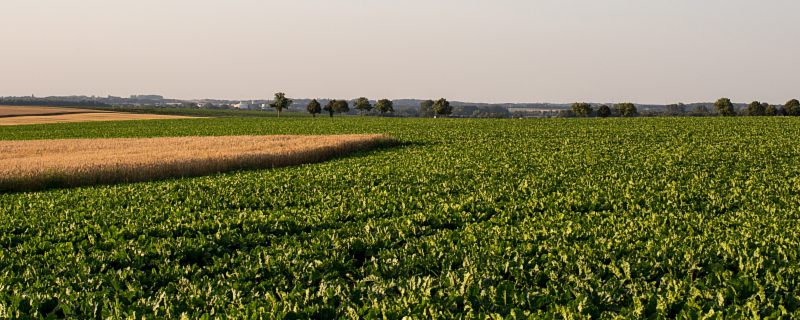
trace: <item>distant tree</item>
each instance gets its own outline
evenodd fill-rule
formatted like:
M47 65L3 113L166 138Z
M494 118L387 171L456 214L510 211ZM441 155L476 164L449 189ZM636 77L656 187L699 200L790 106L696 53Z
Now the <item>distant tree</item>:
M800 116L800 102L796 99L792 99L786 103L783 109L785 114L785 115L792 116Z
M778 114L778 110L776 107L776 106L766 103L764 103L765 116L777 116Z
M589 117L592 113L593 110L591 105L587 103L573 103L571 107L572 110L575 115L579 117Z
M275 94L273 102L270 103L269 106L276 109L278 113L278 117L280 117L280 115L283 110L283 109L287 109L292 105L293 101L293 100L286 98L284 93L280 92L279 92Z
M675 116L684 115L686 112L686 105L682 103L668 105L666 105L666 113L669 115Z
M450 115L452 112L452 107L447 99L441 98L440 99L436 101L433 105L432 109L436 115Z
M700 105L695 108L695 112L697 115L704 116L708 115L710 112L710 111L706 105Z
M766 106L760 102L756 101L752 101L748 106L747 110L747 114L750 116L764 116L766 111Z
M333 116L335 112L335 108L336 100L329 100L327 104L324 106L323 110L327 112L328 112L330 117L334 117Z
M189 108L194 109L199 108L199 105L197 103L191 102L182 102L180 106L182 107L180 108Z
M337 113L345 113L350 111L349 106L349 104L347 100L336 100L336 101L333 106L333 110Z
M602 106L598 107L597 114L599 117L604 118L605 118L610 116L612 112L610 107L607 105L600 105Z
M386 99L382 99L376 102L375 109L377 110L382 114L386 113L387 112L394 112L393 106L393 102L390 100Z
M615 109L617 113L624 117L632 117L637 115L638 111L634 103L625 102L627 103L623 103L615 104Z
M733 103L727 98L721 98L716 102L715 103L715 107L720 115L723 116L735 116L736 114Z
M420 116L423 117L432 117L434 116L433 107L435 103L433 100L425 100L420 103Z
M314 117L316 117L316 114L320 114L322 110L321 105L316 99L312 99L307 106L307 111Z
M216 107L213 103L207 102L202 105L203 110L204 109L216 109Z
M373 109L373 107L370 102L366 97L361 97L357 99L356 99L354 104L354 108L360 111L361 115L365 114L364 113L364 112L368 112Z

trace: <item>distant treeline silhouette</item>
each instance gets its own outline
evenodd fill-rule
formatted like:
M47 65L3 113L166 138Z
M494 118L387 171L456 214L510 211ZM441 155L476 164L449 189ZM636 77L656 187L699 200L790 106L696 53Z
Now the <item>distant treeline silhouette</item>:
M23 97L0 97L0 105L17 106L64 106L97 107L111 107L111 105L103 102L82 99L78 100L59 99L49 98Z
M713 111L708 106L701 104L694 107L693 110L688 110L688 106L684 104L674 104L665 106L665 111L661 112L650 111L646 113L640 113L635 104L631 103L621 103L613 105L613 108L606 104L593 106L592 104L580 102L572 104L570 109L560 111L558 117L598 117L602 118L616 116L623 117L646 116L722 116L726 117L737 116L800 116L800 102L796 99L789 100L783 106L770 104L765 102L754 101L743 108L739 108L727 98L721 98L713 104Z
M721 98L714 103L672 104L660 107L655 111L652 105L639 105L629 102L614 104L593 104L582 102L576 102L566 109L558 108L539 110L516 110L503 106L464 105L452 106L447 99L442 98L437 100L421 100L416 108L405 106L400 113L392 116L409 117L450 117L505 118L528 117L650 117L658 116L677 117L685 116L694 117L719 116L800 116L800 101L792 99L782 105L775 105L764 102L754 101L749 104L733 104L729 98ZM331 117L336 113L351 113L350 102L360 115L377 114L384 116L395 113L396 107L391 99L377 99L374 105L369 98L363 97L354 100L316 99L309 102L306 108L308 112L315 116L326 111ZM109 108L115 106L109 103L77 96L73 97L0 97L0 105L23 106L64 106ZM151 107L203 109L234 109L234 105L224 104L216 105L206 102L201 105L196 102L185 101L181 103L165 104ZM280 113L293 105L293 100L288 98L282 93L277 93L275 99L267 105ZM132 106L120 106L123 110Z

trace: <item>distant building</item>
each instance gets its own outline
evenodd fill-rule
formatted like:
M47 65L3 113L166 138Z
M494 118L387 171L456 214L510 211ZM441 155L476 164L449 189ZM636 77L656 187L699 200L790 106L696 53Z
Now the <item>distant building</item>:
M237 104L234 104L234 107L243 110L256 110L260 109L261 106L258 104L256 104L251 101L250 102L244 101L242 101Z

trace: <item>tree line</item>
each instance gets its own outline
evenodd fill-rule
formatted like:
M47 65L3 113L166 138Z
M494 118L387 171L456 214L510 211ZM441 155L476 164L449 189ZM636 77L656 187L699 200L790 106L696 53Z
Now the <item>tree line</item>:
M111 105L102 102L89 100L68 100L45 98L23 97L7 97L5 98L0 98L0 105L15 106L61 106L84 107L111 107Z
M721 116L735 116L739 115L750 116L800 116L800 102L796 99L790 100L782 106L774 105L765 102L753 101L746 108L737 113L736 107L729 98L720 98L714 104L717 113ZM596 116L602 118L613 116L632 117L639 115L639 112L635 104L626 102L626 103L613 104L613 108L608 105L599 105L596 109L591 104L582 102L572 104L570 109L571 115L579 117L587 117ZM674 116L683 115L687 114L686 105L682 104L667 105L665 115ZM705 106L701 105L698 112L700 114L709 114L710 112Z
M313 117L323 112L327 112L331 118L337 113L345 113L350 111L350 103L346 100L331 99L323 106L317 99L313 99L307 104L306 109ZM362 115L373 110L379 111L381 115L394 112L394 105L392 100L386 99L380 99L373 105L369 99L365 97L359 97L353 101L353 107ZM421 116L426 117L435 117L438 115L450 115L453 109L448 100L441 98L436 101L430 100L421 101L420 106ZM279 92L274 95L273 101L268 105L277 111L279 118L282 111L289 108L293 104L293 100L286 97L285 93Z
M782 106L774 105L764 102L754 101L741 110L737 110L736 106L727 98L720 98L713 105L717 115L724 116L800 116L800 102L796 99L791 99ZM570 109L561 111L557 116L598 117L603 118L615 116L624 117L633 117L641 115L635 104L627 102L610 105L604 104L594 106L584 102L577 102L572 104ZM0 105L37 106L75 106L98 107L111 107L111 105L102 102L90 100L68 100L49 98L21 97L0 97ZM345 113L350 112L350 101L336 99L330 100L323 106L316 98L307 103L306 110L313 116L326 112L331 117L338 113ZM455 111L447 99L441 98L437 100L424 100L419 103L419 117L428 117L449 116ZM374 110L383 115L394 112L394 103L388 99L381 99L372 104L371 100L365 97L361 97L352 101L353 107L362 115ZM697 106L694 111L689 112L685 104L680 103L665 106L666 110L657 115L676 116L706 116L714 114L704 105ZM287 97L283 92L277 92L269 106L277 111L279 117L283 110L287 109L295 102ZM200 108L201 106L193 102L184 102L180 107L189 108ZM206 103L201 108L215 109L214 105ZM641 116L651 116L657 114L647 111Z
M749 104L746 109L742 110L741 115L752 116L800 116L800 102L796 99L791 99L781 107L764 102L754 101ZM714 106L720 116L736 116L737 112L735 107L729 98L721 98L715 102Z
M634 103L625 103L613 104L613 109L607 105L601 105L597 107L596 114L592 105L588 103L573 103L570 110L578 117L589 117L595 114L599 117L605 118L613 115L615 110L617 115L624 117L632 117L638 115L638 111Z
M324 111L328 113L331 118L336 113L345 113L350 111L350 103L346 100L337 100L335 99L329 100L324 107L317 99L313 99L306 106L307 111L315 117ZM361 113L368 112L374 109L378 111L382 114L394 112L392 101L387 99L379 99L373 107L370 100L365 97L360 97L354 101L354 108L360 111ZM269 105L277 111L279 116L284 109L288 109L293 103L293 100L286 97L284 93L280 92L275 94L274 99Z
M373 106L368 98L364 97L356 98L353 104L355 109L362 115L373 110L379 111L381 115L394 112L393 102L388 99L379 99ZM346 100L329 100L324 107L314 98L307 106L307 111L315 116L323 111L328 112L330 117L333 117L334 113L342 113L349 112L349 102ZM446 99L442 98L436 101L430 100L421 101L420 106L420 114L424 117L434 117L438 115L448 115L452 113L452 108Z
M714 112L705 105L696 106L693 111L689 111L683 103L667 105L664 112L656 113L652 111L640 114L635 104L627 102L610 105L604 104L594 106L588 103L580 102L573 103L570 109L561 111L557 116L570 117L598 117L603 118L615 116L623 117L646 116L660 115L665 116L707 116L716 114L720 116L800 116L800 100L792 99L781 106L758 101L753 101L744 108L738 110L729 98L720 98L713 105ZM23 106L56 106L111 107L111 105L100 101L81 99L70 99L27 97L0 97L0 105ZM346 100L328 100L324 107L316 98L306 105L306 110L314 116L326 112L331 118L337 113L345 113L350 112L350 102ZM419 117L426 117L449 116L455 111L447 99L442 98L437 100L423 100L419 106ZM352 101L354 109L358 110L361 115L377 110L382 115L394 113L394 103L388 99L377 100L374 105L367 97L361 97ZM293 100L286 97L285 93L277 92L269 106L277 110L280 117L282 110L287 109L293 104ZM185 102L177 107L216 109L215 105L207 102L201 106L193 102ZM498 117L508 117L507 112Z

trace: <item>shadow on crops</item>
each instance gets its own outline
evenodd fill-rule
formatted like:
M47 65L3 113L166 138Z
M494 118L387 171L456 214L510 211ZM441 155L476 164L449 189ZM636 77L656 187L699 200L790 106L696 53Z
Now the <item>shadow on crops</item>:
M363 144L357 144L325 148L321 150L302 151L291 155L281 155L272 157L269 163L254 156L245 156L233 163L209 165L201 160L191 160L185 161L160 168L148 168L148 172L141 172L127 168L111 168L97 171L90 176L79 176L58 172L48 172L34 180L17 179L0 179L0 194L6 194L103 185L115 185L131 183L157 181L167 181L177 179L207 176L223 173L280 168L309 164L315 164L336 159L361 158L380 152L414 146L424 145L422 143L402 141L390 138Z

